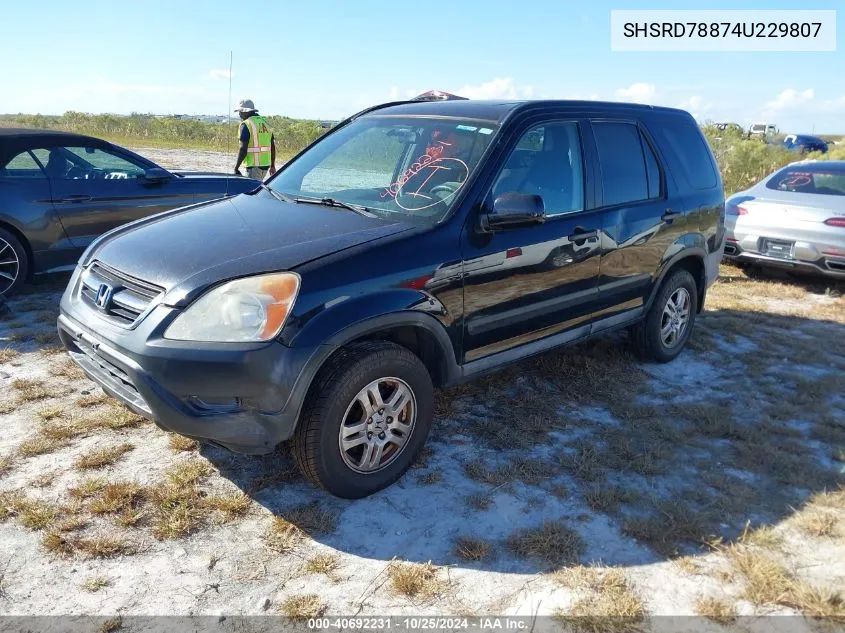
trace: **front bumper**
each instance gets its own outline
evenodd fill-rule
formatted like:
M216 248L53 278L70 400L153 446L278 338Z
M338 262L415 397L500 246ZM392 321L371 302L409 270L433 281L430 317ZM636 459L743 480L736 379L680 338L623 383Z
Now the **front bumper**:
M271 452L278 443L291 437L310 382L322 361L331 351L326 345L313 348L288 348L277 342L244 345L230 344L187 343L164 339L161 335L178 311L161 305L156 307L133 329L120 328L107 322L94 310L80 302L72 300L74 279L62 299L58 328L60 339L73 360L110 395L120 400L137 413L152 420L164 429L195 438L207 440L236 452L259 454Z
M790 258L772 257L760 252L760 237L753 235L732 234L728 236L725 247L724 254L726 260L734 262L751 262L763 265L785 269L802 271L817 274L836 279L845 279L845 255L839 255L842 249L806 241L795 241L793 250Z

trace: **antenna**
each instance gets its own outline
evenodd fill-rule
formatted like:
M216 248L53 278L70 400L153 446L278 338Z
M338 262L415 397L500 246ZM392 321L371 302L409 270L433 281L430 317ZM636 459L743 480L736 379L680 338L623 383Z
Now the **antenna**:
M232 59L233 57L231 49L230 52L229 75L229 91L228 96L227 119L227 135L229 138L227 142L227 148L231 153L231 134L229 133L231 128L232 98Z

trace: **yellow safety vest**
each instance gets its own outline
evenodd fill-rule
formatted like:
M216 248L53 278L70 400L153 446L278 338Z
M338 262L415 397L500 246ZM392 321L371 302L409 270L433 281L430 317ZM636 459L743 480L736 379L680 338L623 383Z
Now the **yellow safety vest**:
M272 133L266 119L262 116L255 114L241 123L246 126L249 131L249 141L245 163L247 168L258 166L262 168L268 168L271 164L271 149Z

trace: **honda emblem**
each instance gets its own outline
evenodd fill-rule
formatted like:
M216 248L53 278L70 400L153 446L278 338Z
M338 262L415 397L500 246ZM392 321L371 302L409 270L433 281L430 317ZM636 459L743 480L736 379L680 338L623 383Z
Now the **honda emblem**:
M104 283L99 286L96 297L96 304L99 309L104 311L108 309L110 303L114 292L113 288L107 284Z

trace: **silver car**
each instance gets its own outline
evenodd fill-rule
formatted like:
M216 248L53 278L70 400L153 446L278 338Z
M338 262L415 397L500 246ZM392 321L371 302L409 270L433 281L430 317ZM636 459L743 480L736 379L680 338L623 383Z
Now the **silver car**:
M733 195L726 202L726 244L724 253L727 260L755 263L820 273L830 277L845 279L845 161L802 161L793 163L773 173L751 188Z

